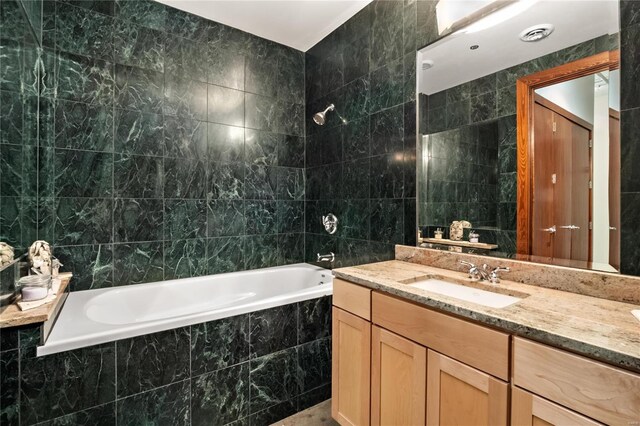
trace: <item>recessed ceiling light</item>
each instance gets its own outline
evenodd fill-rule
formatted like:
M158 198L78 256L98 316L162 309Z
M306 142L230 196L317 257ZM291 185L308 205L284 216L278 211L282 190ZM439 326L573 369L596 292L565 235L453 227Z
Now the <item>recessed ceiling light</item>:
M544 39L548 37L554 30L554 26L550 24L543 24L530 27L521 32L519 36L520 40L527 42L536 42Z
M477 50L479 47L479 45L473 45L469 47L471 48L469 49L473 50Z

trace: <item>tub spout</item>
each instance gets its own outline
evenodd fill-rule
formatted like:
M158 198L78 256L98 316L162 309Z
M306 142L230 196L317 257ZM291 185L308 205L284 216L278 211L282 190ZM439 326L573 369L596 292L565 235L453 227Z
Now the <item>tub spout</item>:
M321 255L319 252L317 255L317 262L334 262L335 258L335 254L332 252L331 252L328 254Z

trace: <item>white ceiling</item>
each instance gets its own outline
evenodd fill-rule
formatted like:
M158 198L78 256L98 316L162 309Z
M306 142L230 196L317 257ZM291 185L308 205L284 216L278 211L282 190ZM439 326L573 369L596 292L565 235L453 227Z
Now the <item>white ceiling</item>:
M615 34L618 30L618 0L539 0L524 12L506 21L487 29L473 33L457 33L448 36L420 51L418 61L419 89L421 93L431 94L533 59L605 34ZM553 24L556 30L546 39L532 43L526 43L519 40L519 34L525 29L538 24ZM434 62L433 67L427 70L421 70L421 62L428 59ZM478 50L470 50L471 45L479 45Z
M212 0L156 0L162 3L182 10L300 50L306 51L333 31L368 4L372 0Z

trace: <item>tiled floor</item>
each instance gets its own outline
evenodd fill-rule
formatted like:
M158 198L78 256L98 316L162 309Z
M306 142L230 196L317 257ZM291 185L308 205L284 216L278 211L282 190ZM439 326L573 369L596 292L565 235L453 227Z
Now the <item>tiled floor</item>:
M278 422L273 424L272 426L338 426L338 423L331 418L331 399L323 402L298 413Z

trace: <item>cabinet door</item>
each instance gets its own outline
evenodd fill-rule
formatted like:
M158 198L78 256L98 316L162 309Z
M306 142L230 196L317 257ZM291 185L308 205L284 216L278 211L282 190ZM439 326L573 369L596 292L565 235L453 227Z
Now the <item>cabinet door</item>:
M372 368L371 391L371 422L372 426L385 425L398 425L418 426L425 424L426 384L426 348L374 325L372 331Z
M507 384L487 374L433 351L429 350L428 355L427 396L427 425L476 425L499 426L507 424L508 389Z
M511 426L562 426L566 425L579 426L596 426L601 424L559 405L553 403L519 388L512 386L512 399Z
M332 417L343 426L350 425L356 426L363 425L369 426L370 395L371 324L365 320L333 306L332 328L333 332L332 343Z

